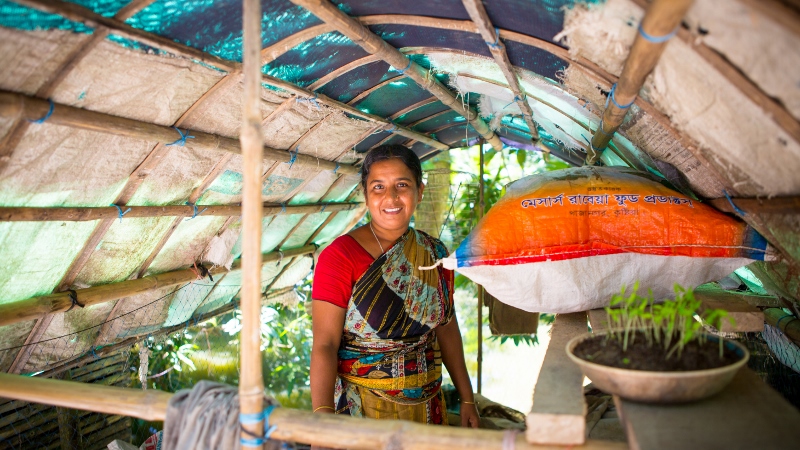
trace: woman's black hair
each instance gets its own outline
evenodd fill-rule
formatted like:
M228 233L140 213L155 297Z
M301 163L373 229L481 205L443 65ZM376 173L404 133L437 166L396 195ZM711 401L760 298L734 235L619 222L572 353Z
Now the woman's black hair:
M407 166L411 171L415 179L417 187L421 187L422 183L422 174L421 163L418 156L409 148L399 145L381 145L369 151L364 158L361 173L361 180L363 188L367 191L367 180L371 166L377 162L388 160L392 158L397 158Z

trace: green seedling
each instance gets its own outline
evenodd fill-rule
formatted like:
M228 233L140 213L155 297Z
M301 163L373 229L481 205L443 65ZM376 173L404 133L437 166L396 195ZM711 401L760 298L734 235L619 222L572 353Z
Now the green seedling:
M625 293L627 287L623 286L620 293L612 297L609 307L605 307L608 317L609 330L607 338L616 340L622 344L623 351L627 351L629 345L633 344L637 330L642 331L649 347L659 347L663 349L667 359L676 354L679 359L685 346L694 341L698 341L701 345L706 342L707 336L703 331L703 322L719 329L725 318L733 324L734 320L722 309L707 309L701 312L701 302L695 298L692 290L684 288L676 284L674 288L675 298L656 305L653 299L652 291L648 291L647 297L638 294L639 286L636 282L629 296ZM723 354L724 344L720 336L719 341L719 353L721 358Z

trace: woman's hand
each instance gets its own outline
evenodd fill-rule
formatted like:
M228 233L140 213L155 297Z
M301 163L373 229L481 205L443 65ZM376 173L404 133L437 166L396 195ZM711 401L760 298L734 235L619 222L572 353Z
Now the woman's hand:
M461 421L461 427L479 428L480 418L477 408L476 404L466 403L462 402L460 411Z

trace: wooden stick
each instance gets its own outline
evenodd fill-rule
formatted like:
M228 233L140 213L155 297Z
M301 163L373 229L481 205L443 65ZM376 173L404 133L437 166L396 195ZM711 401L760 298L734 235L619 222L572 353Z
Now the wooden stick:
M800 196L794 196L792 197L779 197L759 199L760 198L732 198L730 201L726 198L721 198L710 200L707 202L715 208L726 213L738 213L733 206L746 213L759 214L796 214L800 213Z
M478 284L477 289L477 358L476 391L478 394L482 393L482 376L483 354L483 315L484 289L482 285ZM485 209L485 188L484 171L485 167L484 146L484 142L482 139L478 145L479 155L479 178L477 210L477 221L480 221L483 217Z
M0 326L36 319L45 315L68 310L79 305L88 306L107 302L153 290L189 282L197 279L197 273L191 269L182 269L155 275L150 275L142 278L75 290L76 305L70 299L71 292L62 292L29 298L24 300L0 304ZM317 247L311 245L279 252L273 252L263 255L263 263L278 261L281 257L293 257L315 252ZM212 276L229 272L225 267L216 267L209 270ZM229 271L241 269L241 260L236 260Z
M156 141L166 144L180 141L181 135L176 128L153 124L91 111L60 104L55 104L51 115L46 119L46 123L145 140ZM50 108L48 101L8 91L0 91L0 117L21 117L28 120L36 120L46 116ZM237 140L188 129L180 131L185 135L194 137L185 140L185 144L194 148L222 151L241 155L241 147ZM290 162L293 158L296 165L332 170L338 166L335 162L318 159L312 156L299 154L295 155L285 150L264 147L264 158L270 161ZM349 165L342 165L337 169L345 173L357 173L358 169Z
M489 129L488 125L484 122L473 108L464 106L450 90L429 74L427 70L415 63L385 41L373 33L358 21L348 16L341 11L332 3L327 0L291 0L296 4L304 7L325 22L331 25L338 31L349 38L369 53L378 56L396 69L413 80L421 87L427 90L440 99L443 103L459 113L498 151L502 151L502 143L497 135Z
M653 42L645 38L640 31L636 37L624 66L620 77L615 89L610 92L608 105L604 111L600 125L593 135L591 142L587 149L587 164L594 164L619 127L630 108L619 108L634 102L646 78L658 62L667 42ZM654 0L649 6L640 24L641 30L650 36L659 38L670 35L679 27L682 19L694 0Z
M192 217L195 209L191 206L120 206L121 210L112 206L105 207L0 207L0 222L21 222L64 221L87 221L119 218L120 210L124 213L122 220L133 218L158 217ZM343 211L355 209L362 205L358 203L325 203L321 204L295 205L283 205L265 204L262 208L262 214L266 216L284 214L309 214L323 211ZM241 206L237 205L206 206L198 205L198 216L209 216L236 217L241 215Z
M264 408L263 400L264 384L262 371L261 340L261 270L262 264L261 243L262 234L261 179L262 142L260 105L261 77L261 0L243 0L243 63L244 83L242 124L240 137L243 154L243 173L242 235L243 239L242 272L243 283L241 293L242 328L240 332L240 372L239 391L240 413L244 415L254 415L262 412ZM263 436L264 431L263 420L241 423L242 448L263 448L251 438Z
M269 424L276 426L271 438L288 442L298 442L327 447L345 447L352 450L368 450L401 448L405 450L472 450L476 449L497 450L512 448L520 450L537 449L557 450L564 447L552 446L537 446L526 443L521 433L514 437L511 447L503 444L507 434L502 431L428 425L398 420L368 420L341 415L321 414L286 408L277 408L269 415ZM107 414L129 416L151 421L165 421L169 399L175 394L151 389L143 390L6 374L0 372L0 396L33 402L98 412ZM620 450L628 447L623 443L590 440L581 448L589 450Z
M499 37L499 30L495 33L495 28L490 19L483 4L480 0L461 0L470 17L476 26L505 77L511 90L515 97L514 99L522 112L533 142L539 141L538 129L533 120L533 112L527 101L526 94L518 82L517 75L509 59L502 41ZM548 149L543 149L545 156L549 153Z
M766 322L770 325L777 328L792 341L797 345L800 345L800 319L788 314L779 308L769 308L764 310L764 317Z

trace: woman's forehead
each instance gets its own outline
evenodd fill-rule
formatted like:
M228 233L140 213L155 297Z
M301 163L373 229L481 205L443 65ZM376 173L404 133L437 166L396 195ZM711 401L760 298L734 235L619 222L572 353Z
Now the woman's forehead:
M373 163L370 167L368 177L368 181L379 179L391 179L406 178L412 180L415 178L410 168L407 167L403 161L398 158L391 158Z

